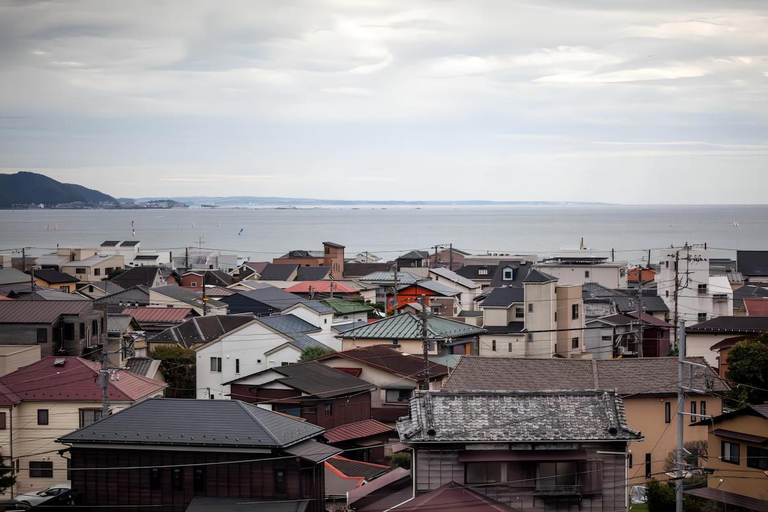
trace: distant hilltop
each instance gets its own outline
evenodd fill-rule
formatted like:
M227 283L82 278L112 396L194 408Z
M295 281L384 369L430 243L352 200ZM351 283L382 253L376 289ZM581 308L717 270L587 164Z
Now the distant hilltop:
M568 201L502 201L480 200L417 200L413 201L401 200L329 199L251 196L230 196L222 197L200 196L172 197L172 199L193 207L212 208L244 208L254 207L301 208L324 206L377 206L381 207L394 206L497 206L524 205L604 205L608 203ZM154 198L140 198L135 201L148 201Z
M182 203L167 199L160 199L144 202L135 202L131 199L125 200L119 200L107 194L75 184L62 183L46 176L31 172L21 171L14 174L0 174L0 208L5 209L51 208L70 209L94 208L127 209L145 209L187 207Z

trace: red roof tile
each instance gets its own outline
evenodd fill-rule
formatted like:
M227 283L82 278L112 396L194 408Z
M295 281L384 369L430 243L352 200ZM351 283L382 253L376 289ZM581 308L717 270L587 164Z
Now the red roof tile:
M331 284L333 284L333 291L337 293L359 293L359 289L339 282L331 281L304 281L285 289L286 292L291 293L309 293L310 286L315 293L329 293Z
M746 309L748 315L751 316L768 317L768 299L744 299L743 302Z
M70 314L77 315L93 309L92 301L84 300L32 301L25 300L23 301L13 300L15 301L3 301L0 305L0 323L51 323L55 321L63 314Z
M49 357L4 376L0 378L0 405L10 405L26 400L67 401L101 401L102 393L98 380L100 364L77 357ZM126 371L119 371L119 377L111 380L108 388L110 401L121 402L133 402L151 396L164 388L166 384L136 375ZM55 361L62 361L64 363L56 366Z
M191 308L162 308L139 307L135 308L125 308L121 314L130 314L136 321L140 323L144 322L149 323L182 323L189 315L192 310Z
M330 443L334 443L373 436L393 431L391 427L372 419L368 419L357 422L347 424L332 428L323 433L323 437Z

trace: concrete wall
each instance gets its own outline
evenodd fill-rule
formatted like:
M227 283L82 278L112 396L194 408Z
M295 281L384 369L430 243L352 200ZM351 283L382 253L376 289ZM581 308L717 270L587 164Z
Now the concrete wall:
M585 350L584 330L585 320L582 296L582 285L571 285L569 286L557 286L556 291L557 341L557 353L566 357L580 357ZM577 339L577 347L573 348L573 339ZM574 308L576 314L574 319Z
M555 320L556 302L555 282L546 283L528 283L524 284L525 292L525 322L526 330L529 331L526 353L527 357L551 357L556 351L557 334L554 330L558 327ZM530 332L532 331L546 331L544 332Z
M525 334L488 334L480 336L480 355L487 357L526 357L527 343L525 340ZM496 349L494 352L494 340L496 343Z
M609 263L593 265L579 265L557 264L540 263L534 267L548 274L558 278L558 285L578 285L586 283L597 283L610 289L614 289L618 288L627 289L627 263Z
M40 345L21 346L15 345L0 346L0 377L5 375L25 366L35 363L41 359L41 349Z

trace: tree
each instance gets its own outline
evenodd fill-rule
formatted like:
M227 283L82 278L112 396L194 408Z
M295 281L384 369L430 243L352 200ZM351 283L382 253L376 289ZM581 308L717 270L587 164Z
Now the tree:
M177 346L164 346L160 345L153 350L150 355L154 359L161 360L160 370L164 376L168 386L165 392L166 397L181 398L196 398L196 382L195 351Z
M4 460L0 460L0 494L3 494L16 483L16 477L12 470L11 466L7 465Z
M669 485L660 482L652 478L647 481L647 502L649 512L675 512L675 491Z
M328 354L335 353L332 349L313 346L310 346L303 352L300 358L300 361L308 361Z
M107 275L107 279L110 280L126 272L128 270L124 268L115 268Z
M700 459L708 460L708 444L706 440L700 441L689 441L684 443L684 463L694 466L698 466ZM665 472L671 472L676 470L675 462L676 456L676 450L670 451L665 460L664 469Z
M735 401L737 406L742 407L747 404L760 404L768 401L768 391L764 391L768 386L768 334L764 334L754 339L741 341L735 344L728 354L727 362L728 366L726 376L731 382L730 398Z

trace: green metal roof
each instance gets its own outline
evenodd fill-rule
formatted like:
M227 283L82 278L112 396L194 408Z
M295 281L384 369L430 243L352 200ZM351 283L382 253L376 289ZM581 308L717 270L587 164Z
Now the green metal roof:
M333 309L336 314L350 314L360 312L365 312L372 311L374 308L368 305L358 302L345 300L338 298L334 298L332 299L327 299L319 301L323 304Z
M390 317L344 332L336 337L363 339L422 339L422 322L420 317L411 313L406 313ZM434 339L460 338L485 333L485 329L469 325L444 318L436 317L429 317L427 330L429 338Z

